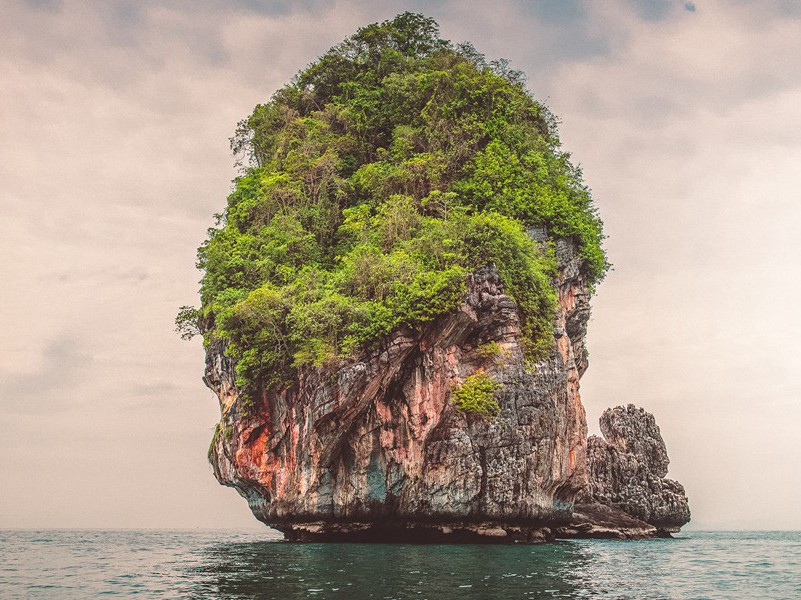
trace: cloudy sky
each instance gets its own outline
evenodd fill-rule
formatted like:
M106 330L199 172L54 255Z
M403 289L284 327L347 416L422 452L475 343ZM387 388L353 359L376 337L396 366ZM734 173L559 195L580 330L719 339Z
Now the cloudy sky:
M235 169L227 145L236 123L304 66L359 26L406 10L427 11L453 41L470 40L491 58L505 57L528 74L530 89L562 118L562 139L584 171L606 225L613 271L597 292L589 335L590 365L581 387L592 431L605 407L633 402L656 414L672 458L671 475L686 484L696 528L800 528L801 396L800 311L801 288L801 3L788 1L562 0L472 2L302 1L0 0L0 431L0 527L258 527L236 492L218 486L204 457L219 412L214 398L201 382L203 356L199 341L183 342L171 331L177 306L198 302L194 251L224 204Z

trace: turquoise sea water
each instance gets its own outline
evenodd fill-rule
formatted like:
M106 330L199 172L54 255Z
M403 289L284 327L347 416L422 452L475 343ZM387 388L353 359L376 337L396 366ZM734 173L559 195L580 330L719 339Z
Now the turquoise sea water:
M286 544L272 532L246 533L211 531L176 531L0 530L0 598L89 598L106 595L135 596L146 598L273 598L412 599L619 598L801 598L801 532L690 532L673 539L641 541L574 541L535 546L440 545Z

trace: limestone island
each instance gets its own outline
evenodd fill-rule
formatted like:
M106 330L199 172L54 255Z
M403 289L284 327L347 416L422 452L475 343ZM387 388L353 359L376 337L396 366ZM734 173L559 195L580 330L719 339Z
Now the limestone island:
M592 293L608 269L602 224L581 173L559 143L556 117L526 89L523 74L502 61L489 61L471 45L441 40L437 24L425 16L408 13L362 28L305 69L239 124L230 145L243 166L224 210L199 250L201 308L182 307L176 322L184 337L201 334L206 352L205 383L219 398L221 417L208 453L217 481L239 491L257 519L297 541L536 542L573 537L639 538L670 535L690 520L684 487L667 478L668 454L653 416L631 404L607 410L600 419L603 438L589 437L578 384L589 363L585 343Z

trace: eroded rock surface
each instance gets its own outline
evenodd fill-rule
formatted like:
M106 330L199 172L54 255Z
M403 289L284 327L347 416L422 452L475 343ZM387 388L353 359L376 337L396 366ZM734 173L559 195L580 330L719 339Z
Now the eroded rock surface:
M600 427L604 438L593 436L588 439L587 457L589 476L589 484L582 496L583 501L594 502L619 509L631 516L653 526L660 532L674 532L690 520L689 505L683 486L676 481L666 478L669 461L665 444L652 414L630 404L606 410L600 418Z
M240 403L232 364L217 346L208 348L205 382L219 396L223 418L209 454L218 481L235 488L247 499L255 517L293 536L296 531L315 532L322 536L344 530L457 524L460 529L480 523L479 529L501 538L499 529L513 533L524 526L524 539L542 523L569 516L575 494L586 486L586 419L579 395L579 377L586 367L584 338L589 311L588 292L575 245L563 239L557 242L559 307L555 325L556 335L549 358L528 369L519 343L520 325L516 303L506 294L494 269L488 268L473 274L465 300L456 312L442 317L420 331L400 330L372 355L327 369L305 369L292 387L264 395L249 412ZM496 396L503 413L495 420L459 413L449 401L450 389L481 368L503 385ZM500 347L500 355L490 357L480 349L492 341Z
M608 441L590 438L591 458L588 463L586 420L579 394L579 379L588 365L584 343L590 311L588 288L575 244L560 238L556 242L558 303L551 356L529 369L519 343L520 321L515 302L506 294L494 268L486 268L472 275L463 305L418 331L400 329L374 354L323 368L305 368L291 387L266 393L249 408L244 407L235 384L235 367L219 344L207 347L205 382L219 397L222 418L208 455L218 481L238 490L259 520L284 532L292 540L381 540L535 542L566 536L642 537L682 524L679 484L663 479L667 465L666 451L653 421L611 412L603 427ZM503 413L492 420L458 412L448 399L453 386L481 368L502 385L496 396ZM579 493L610 506L573 511ZM481 351L492 341L501 348L497 356Z

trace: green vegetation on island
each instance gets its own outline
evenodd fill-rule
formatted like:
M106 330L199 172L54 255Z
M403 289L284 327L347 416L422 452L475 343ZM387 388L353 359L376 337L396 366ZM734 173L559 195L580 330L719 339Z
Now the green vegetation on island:
M225 341L228 354L236 361L239 386L247 398L262 389L290 381L297 367L327 363L365 351L400 326L418 327L459 306L470 273L483 266L494 265L521 312L524 349L532 361L544 356L551 344L556 295L553 250L533 242L526 229L545 226L550 235L577 239L589 282L600 281L608 267L602 244L602 226L580 172L560 148L554 116L526 90L521 72L510 70L505 61L488 62L469 44L455 45L440 38L437 23L422 15L405 13L390 21L366 26L313 63L240 124L230 144L245 165L223 212L199 251L201 309L182 308L176 323L187 337L197 328L208 342Z

